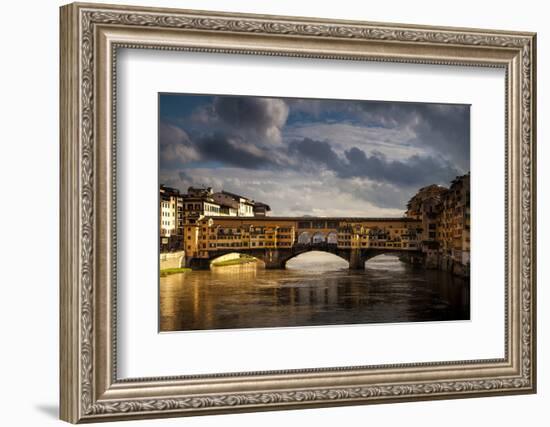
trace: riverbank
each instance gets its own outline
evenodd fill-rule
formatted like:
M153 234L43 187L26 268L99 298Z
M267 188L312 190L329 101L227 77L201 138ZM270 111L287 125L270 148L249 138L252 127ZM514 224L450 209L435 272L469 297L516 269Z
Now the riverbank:
M240 257L231 259L213 262L212 261L211 266L215 267L219 267L230 266L246 264L251 263L256 263L257 259L253 257L246 255L241 255Z
M169 275L175 274L188 272L193 271L189 268L169 268L165 269L161 269L160 272L160 277L165 277Z
M470 275L470 264L463 264L455 260L449 256L438 254L429 253L422 259L402 255L398 256L399 260L410 265L419 265L428 270L437 270L450 273L454 276L466 279L468 279Z

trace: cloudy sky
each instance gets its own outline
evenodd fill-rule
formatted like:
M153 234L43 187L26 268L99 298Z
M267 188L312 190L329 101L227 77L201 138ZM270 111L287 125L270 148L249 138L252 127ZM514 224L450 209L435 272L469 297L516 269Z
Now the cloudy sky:
M273 216L291 215L346 216L401 216L409 199L421 187L433 183L446 185L456 176L469 172L470 162L470 108L465 105L333 100L174 94L159 94L159 129L160 183L186 191L189 186L211 186L216 191L224 190L240 194L271 205Z

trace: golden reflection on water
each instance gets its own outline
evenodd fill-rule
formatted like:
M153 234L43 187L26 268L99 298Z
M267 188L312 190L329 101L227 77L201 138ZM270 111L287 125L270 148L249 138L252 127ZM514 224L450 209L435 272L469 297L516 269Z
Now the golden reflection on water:
M209 271L194 271L160 278L160 331L220 329L365 323L442 320L460 320L469 318L469 283L447 273L418 269L403 263L393 256L381 256L368 261L366 271L349 271L344 261L329 254L314 255L303 259L297 258L288 263L286 270L266 270L253 263L213 268Z

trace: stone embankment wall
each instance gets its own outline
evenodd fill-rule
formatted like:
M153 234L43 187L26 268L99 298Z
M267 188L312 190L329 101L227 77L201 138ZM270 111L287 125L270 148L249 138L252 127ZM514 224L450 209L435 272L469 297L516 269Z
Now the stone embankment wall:
M438 270L447 271L457 276L464 277L468 277L470 272L469 265L465 265L453 259L449 256L433 253L429 252L426 256L424 263L425 268L430 269L434 269Z
M176 252L160 253L160 270L172 268L180 268L185 266L185 252L183 251Z

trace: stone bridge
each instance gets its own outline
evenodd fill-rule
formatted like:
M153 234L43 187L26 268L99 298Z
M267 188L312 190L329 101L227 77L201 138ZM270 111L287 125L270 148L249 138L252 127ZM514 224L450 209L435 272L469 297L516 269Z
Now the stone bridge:
M337 244L322 242L320 243L300 244L296 244L289 248L258 248L229 250L210 250L208 258L192 258L188 260L187 266L196 269L208 269L212 261L224 255L232 253L239 253L248 255L256 258L264 263L267 269L282 269L286 268L286 263L293 258L302 254L313 251L318 251L327 253L331 253L347 261L350 269L364 269L365 262L374 257L383 254L393 254L407 257L409 262L416 264L422 262L424 258L424 254L418 249L409 249L385 247L386 248L340 248Z

